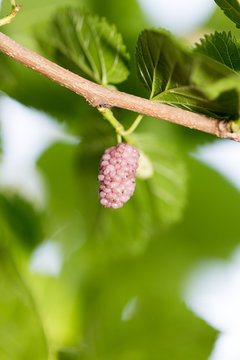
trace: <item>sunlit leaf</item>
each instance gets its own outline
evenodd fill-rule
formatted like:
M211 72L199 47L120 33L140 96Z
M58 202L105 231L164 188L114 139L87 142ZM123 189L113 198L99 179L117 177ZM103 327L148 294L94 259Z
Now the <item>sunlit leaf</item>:
M195 83L193 75L196 70L196 66L199 66L197 57L192 52L192 51L176 39L167 31L160 29L158 30L145 30L140 36L138 40L137 51L136 55L138 71L140 78L148 89L150 93L150 99L156 101L184 109L201 113L211 116L220 117L237 117L238 111L238 96L232 96L232 105L229 109L229 96L223 92L220 100L207 97L204 91L204 84L201 88ZM205 67L204 61L201 66Z
M129 56L123 43L122 37L117 31L116 27L107 23L106 19L90 15L84 11L72 8L62 8L55 16L49 25L46 32L47 36L43 37L42 28L39 37L39 41L43 50L47 53L51 54L56 61L64 66L89 78L102 85L115 84L122 82L127 78L129 73L128 66Z
M172 36L170 32L162 29L157 30L146 30L141 33L138 40L136 56L138 72L141 79L147 87L150 92L150 99L153 99L163 92L180 86L185 86L189 85L192 67L192 56L190 50Z
M2 28L3 32L8 34L8 35L21 43L24 42L25 46L28 46L32 49L36 50L35 45L36 45L33 38L32 29L36 27L36 25L45 20L54 14L59 6L63 6L66 5L66 0L42 0L34 3L34 7L32 0L22 0L15 3L21 3L24 9L25 10L20 12L20 17L15 17L14 21L11 22L11 26L7 26ZM0 12L1 16L6 15L9 11L9 0L2 0ZM71 6L78 6L85 5L84 0L71 0Z

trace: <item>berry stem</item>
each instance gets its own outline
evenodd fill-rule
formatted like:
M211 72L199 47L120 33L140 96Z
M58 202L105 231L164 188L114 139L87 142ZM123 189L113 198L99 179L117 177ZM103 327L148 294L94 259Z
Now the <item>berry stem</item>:
M125 135L125 130L121 123L116 119L113 113L109 108L105 108L105 107L100 106L96 108L98 109L98 110L102 115L112 126L115 130L117 135L117 141L120 142L121 142L120 138L124 137L126 141L130 144L134 145L134 143L132 139L126 134Z
M100 106L100 107L97 108L98 110L107 121L114 127L115 131L119 134L121 134L122 131L124 131L124 129L121 123L117 120L113 114L113 113L109 108L105 108Z
M20 5L16 5L15 2L15 0L11 0L11 2L12 10L10 14L4 17L0 18L0 26L1 26L5 25L9 23L13 20L20 9L21 7Z
M119 134L117 134L117 143L121 143L122 141L122 136Z
M126 130L122 132L122 135L128 135L132 134L140 123L144 115L140 114L139 114L136 119L135 119L133 123L129 128L129 129Z

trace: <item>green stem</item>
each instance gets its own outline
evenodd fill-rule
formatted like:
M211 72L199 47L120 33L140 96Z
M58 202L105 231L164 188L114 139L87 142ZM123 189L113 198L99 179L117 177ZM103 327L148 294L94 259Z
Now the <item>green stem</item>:
M118 143L120 141L121 143L121 137L125 137L123 138L129 143L133 145L134 145L134 141L130 137L125 134L125 130L121 123L116 119L112 112L109 108L99 107L98 106L98 110L102 115L112 126L115 130L117 134L117 139Z
M119 134L117 134L117 142L120 143L122 142L122 136Z
M132 134L137 127L140 123L144 115L140 114L139 114L133 123L133 124L129 127L130 128L122 133L123 137L124 135L128 135Z
M118 134L121 134L122 131L124 131L124 129L122 125L115 117L112 112L109 108L99 107L98 106L98 110L102 115L113 127Z
M9 23L13 20L20 9L21 7L20 5L16 5L14 0L11 0L12 10L10 14L2 18L0 18L0 26L1 26L5 25Z

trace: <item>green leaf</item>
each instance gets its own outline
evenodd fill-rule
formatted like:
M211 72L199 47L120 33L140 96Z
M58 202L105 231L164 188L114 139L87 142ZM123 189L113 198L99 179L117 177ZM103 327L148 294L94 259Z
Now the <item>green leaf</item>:
M32 205L23 199L16 195L8 195L0 194L0 216L5 222L16 237L18 239L28 248L32 248L38 244L43 238L43 232L41 220L42 220L41 215L38 211L33 208Z
M232 98L232 105L229 109L229 94L221 94L221 100L210 98L204 93L204 83L200 88L194 81L194 75L198 66L205 68L207 61L201 60L188 48L176 39L167 31L161 29L157 30L145 30L140 36L138 40L136 57L139 76L149 91L151 100L156 101L184 109L216 117L223 118L238 117L238 97L237 92ZM223 76L221 71L219 76Z
M154 172L152 177L150 179L143 181L138 181L137 185L141 188L137 191L138 197L143 187L147 187L148 196L152 204L153 204L154 212L157 216L159 222L165 225L169 225L178 221L182 218L183 212L185 205L187 190L187 174L183 159L182 158L176 145L172 142L168 140L165 140L156 135L144 132L143 134L136 134L135 137L137 147L143 151L152 162Z
M123 43L122 37L114 25L109 25L105 19L90 15L86 12L75 8L62 8L57 13L49 25L46 31L47 36L44 36L41 27L40 33L37 37L41 47L47 55L49 54L60 64L102 85L116 84L125 80L128 76L129 72L128 68L129 56Z
M64 347L64 348L59 350L58 355L58 360L80 360L82 359L82 355L81 351L77 348L69 347Z
M240 42L229 32L216 32L206 36L195 46L194 51L199 56L199 61L202 62L203 66L199 66L195 69L193 74L194 80L200 87L204 87L204 92L210 99L216 99L218 104L223 105L231 111L232 115L232 119L238 118L240 106L239 101L239 95L240 89L239 85L240 75Z
M187 110L192 111L210 116L221 117L225 114L225 117L237 118L239 111L239 96L236 90L231 90L227 91L223 88L221 93L217 92L218 96L215 101L208 98L198 89L194 87L190 87L186 88L178 88L171 91L171 90L167 93L160 94L157 99L159 101L166 104ZM206 94L209 90L209 94L212 94L213 88L208 87L204 90Z
M59 7L66 5L66 0L42 0L34 3L34 7L32 1L33 0L22 0L20 4L24 7L24 11L21 11L21 14L19 18L17 17L11 22L11 26L4 27L4 33L13 38L17 41L21 43L35 51L36 49L36 44L33 38L32 33L32 29L36 27L40 22L44 21L54 14ZM7 14L9 10L9 0L2 0L0 12L1 16ZM84 6L85 0L71 0L71 6Z
M229 77L221 79L215 82L207 84L205 90L206 93L209 93L210 98L212 95L214 98L219 97L221 93L228 94L229 94L229 108L233 109L233 107L237 105L235 101L233 101L234 97L238 96L239 97L240 90L240 86L239 79L237 76L232 76L234 77ZM240 107L238 104L238 108Z
M209 57L226 66L236 72L240 72L240 43L229 31L228 33L224 32L216 32L209 35L205 35L203 39L199 40L201 42L196 44L195 51L196 53L200 53Z
M44 332L32 298L26 286L21 277L15 264L8 251L0 245L0 291L1 295L0 300L0 356L1 360L21 360L25 359L48 360L48 348Z
M240 27L240 4L239 0L215 0L216 4L224 11L225 15L229 18L235 23L238 28Z
M150 99L154 100L154 98L164 91L181 86L185 86L189 84L190 80L192 65L192 58L190 50L186 47L186 48L171 35L171 33L163 29L157 30L146 30L141 33L138 40L136 54L138 71L140 78L151 92Z

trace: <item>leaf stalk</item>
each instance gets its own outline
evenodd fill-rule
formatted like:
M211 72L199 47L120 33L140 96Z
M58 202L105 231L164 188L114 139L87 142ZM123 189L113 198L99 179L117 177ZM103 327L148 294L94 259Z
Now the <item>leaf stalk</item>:
M122 132L122 135L129 135L133 133L140 123L144 115L140 114L139 114L133 123L129 128L129 129L126 130Z
M127 142L131 144L133 144L133 140L128 136L127 135L129 134L125 134L125 130L123 126L116 118L113 113L109 108L105 108L105 107L100 106L96 108L102 115L112 126L115 130L117 135L117 141L118 143L122 141L122 137L124 137Z
M4 17L0 18L0 26L1 26L5 25L9 23L14 19L16 15L19 11L21 9L21 5L16 5L14 0L11 0L11 3L12 9L11 13Z

